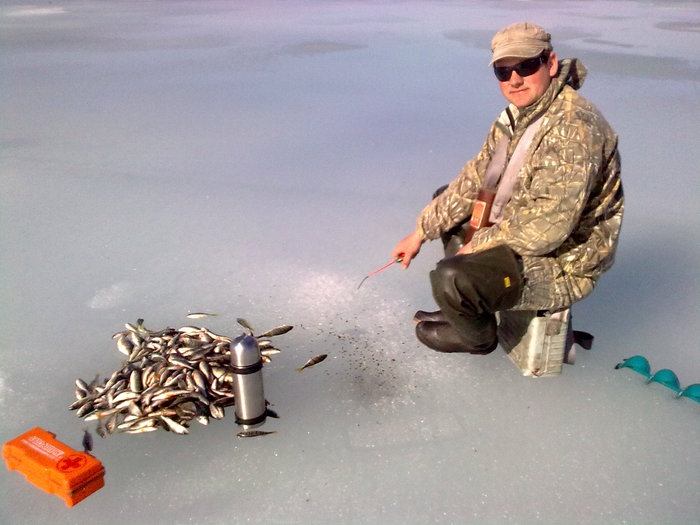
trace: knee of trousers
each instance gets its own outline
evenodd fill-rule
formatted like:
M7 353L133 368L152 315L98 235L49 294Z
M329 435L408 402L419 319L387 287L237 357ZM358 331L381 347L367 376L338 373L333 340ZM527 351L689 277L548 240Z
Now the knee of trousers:
M438 262L436 269L430 272L430 279L434 297L437 304L446 314L455 313L471 318L476 318L486 313L481 304L478 291L473 280L469 274L463 260L466 256L459 255L452 257L448 257Z
M514 252L504 245L473 254L445 258L440 262L430 276L436 302L441 306L441 301L453 308L461 309L466 315L475 316L490 314L515 306L522 293L523 283L522 272Z

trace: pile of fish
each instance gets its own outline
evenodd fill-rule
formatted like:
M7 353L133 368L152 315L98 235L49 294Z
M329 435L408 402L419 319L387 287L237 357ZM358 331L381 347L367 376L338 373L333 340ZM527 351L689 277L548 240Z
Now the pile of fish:
M97 420L97 433L102 437L115 432L137 433L150 432L160 428L180 434L187 434L191 419L206 425L210 418L221 419L225 416L225 408L234 404L232 365L230 359L231 338L217 334L203 327L189 326L152 331L144 327L142 318L134 325L126 322L125 330L113 335L118 350L127 357L122 367L101 383L98 375L90 384L80 378L76 380L76 401L68 407L86 421ZM269 362L270 356L280 352L267 338L286 333L294 327L283 325L256 336L247 321L239 318L238 323L245 328L256 338L264 361ZM195 318L208 314L189 314Z

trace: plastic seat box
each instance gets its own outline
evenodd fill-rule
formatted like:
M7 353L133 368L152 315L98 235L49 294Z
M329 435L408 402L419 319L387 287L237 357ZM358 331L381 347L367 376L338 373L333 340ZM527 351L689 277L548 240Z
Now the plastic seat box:
M544 312L511 310L499 312L497 316L499 322L498 331L499 343L511 360L521 371L523 375L536 377L557 375L561 373L563 363L573 364L575 359L574 340L570 308L554 312Z

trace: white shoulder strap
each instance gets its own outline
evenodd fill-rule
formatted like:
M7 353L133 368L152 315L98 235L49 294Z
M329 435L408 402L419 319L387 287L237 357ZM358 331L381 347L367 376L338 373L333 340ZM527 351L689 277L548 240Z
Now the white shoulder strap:
M499 223L502 218L502 210L510 199L519 173L524 163L526 153L538 129L541 122L541 115L529 125L520 139L506 167L502 178L499 184L494 200L489 218L490 223Z

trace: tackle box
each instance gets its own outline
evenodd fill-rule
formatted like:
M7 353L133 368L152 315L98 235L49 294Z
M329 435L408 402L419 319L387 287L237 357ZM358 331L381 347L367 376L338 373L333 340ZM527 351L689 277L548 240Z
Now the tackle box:
M28 481L48 493L54 494L63 499L69 508L104 486L104 469L100 461L93 456L73 449L55 439L56 435L37 427L3 444L2 455L9 470L16 470L22 473Z
M498 312L498 336L499 342L515 365L520 369L523 375L536 377L557 375L561 373L563 363L573 364L575 358L574 335L572 328L570 308L553 313L548 312L522 311L511 310Z

